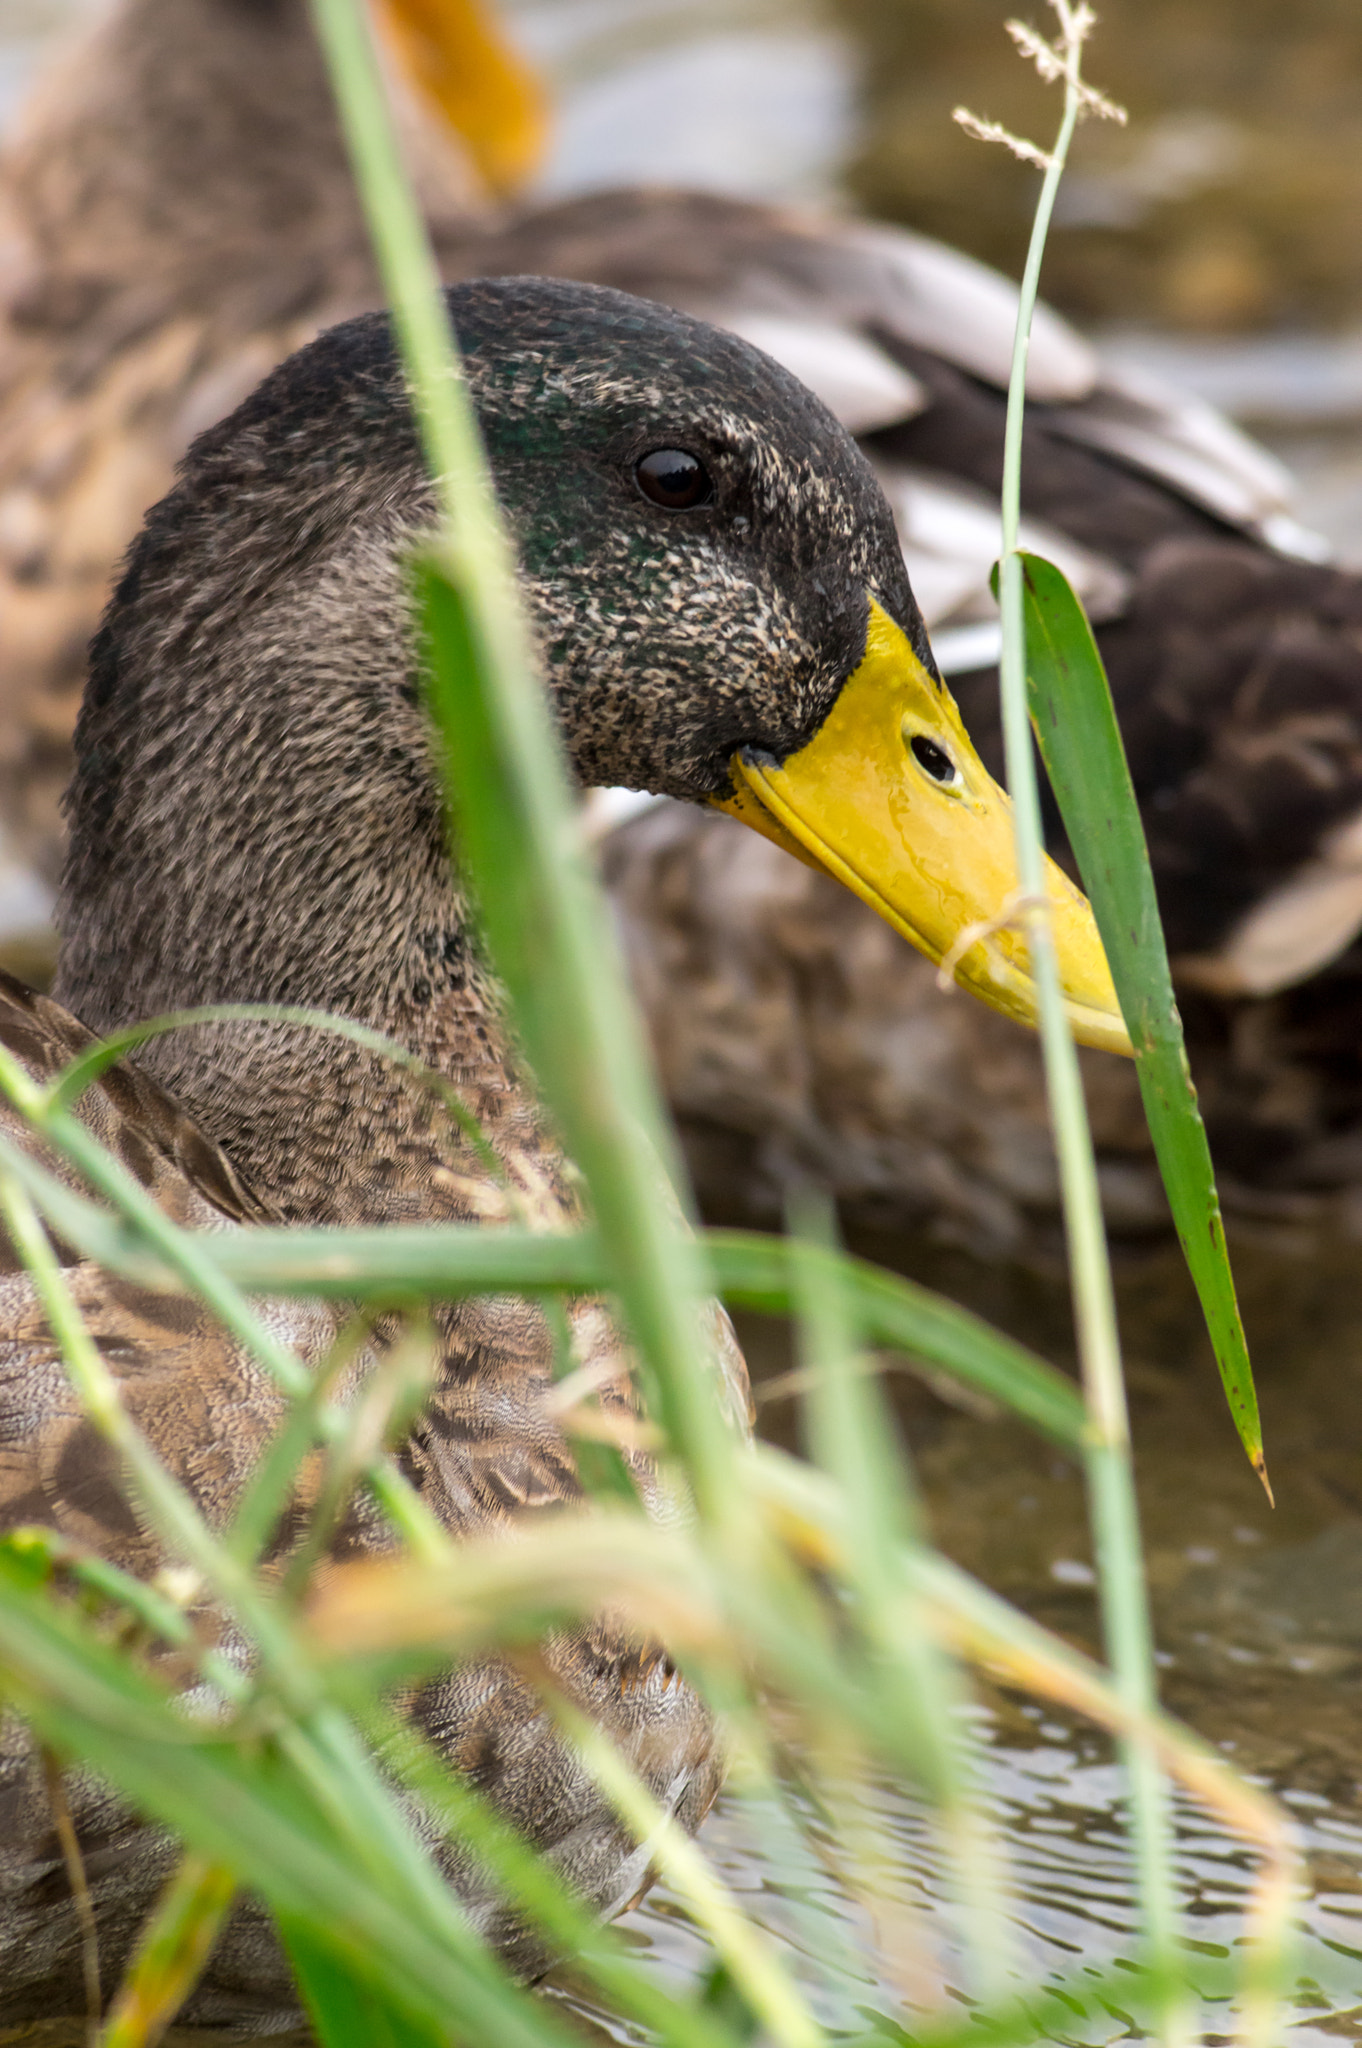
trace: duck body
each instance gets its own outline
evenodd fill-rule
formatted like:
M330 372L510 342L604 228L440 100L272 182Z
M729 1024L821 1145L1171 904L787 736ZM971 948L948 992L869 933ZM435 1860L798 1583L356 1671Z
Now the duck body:
M1349 829L1362 810L1362 587L1354 576L1301 558L1277 466L1206 409L1112 371L1078 335L1042 308L1033 341L1023 541L1061 562L1089 606L1113 678L1184 998L1190 1049L1232 1206L1318 1212L1362 1187L1357 950L1362 888ZM124 0L35 108L0 180L11 249L0 338L0 813L20 854L54 876L63 838L57 815L89 635L121 550L193 435L236 401L277 357L377 296L371 262L302 0ZM1021 1252L1052 1235L1059 1212L1037 1059L988 1017L937 998L928 969L815 875L797 876L727 823L693 809L627 825L605 855L671 1101L680 1116L701 1199L716 1212L776 1217L791 1170L820 1172L856 1213ZM923 614L990 766L999 767L988 619L1014 288L980 266L914 234L690 193L634 189L510 212L478 201L435 127L411 100L403 116L445 275L538 273L609 284L731 328L785 361L859 437L889 497ZM1110 1216L1119 1228L1161 1231L1166 1218L1129 1075L1092 1061Z
M57 806L71 768L70 738L84 685L89 641L110 592L116 566L195 436L234 409L275 364L327 327L378 303L381 297L342 139L303 0L140 0L106 12L53 69L5 149L0 176L0 711L4 820L15 845L55 881L63 846ZM407 98L399 102L425 205L454 277L476 271L459 254L480 220L476 182L440 129Z
M227 1022L162 1035L88 1091L81 1114L180 1221L216 1231L255 1221L356 1224L418 1219L563 1228L581 1220L579 1189L526 1075L448 851L410 608L408 561L436 520L385 319L368 314L299 351L192 448L176 488L148 516L97 634L77 737L55 1000L0 986L0 1040L42 1077L97 1034L162 1011L229 1001L321 1007L384 1033L453 1085L498 1159L495 1174L439 1100L376 1052L290 1024ZM570 764L580 777L621 776L675 799L731 797L736 759L793 782L810 754L827 774L829 717L887 635L967 779L976 771L945 689L914 649L926 647L888 507L863 456L814 396L748 344L617 292L529 278L461 286L449 298ZM556 1360L538 1308L497 1296L432 1306L438 1357L429 1399L399 1458L429 1508L455 1537L491 1532L581 1498L571 1444L549 1402ZM216 1527L225 1525L283 1408L274 1383L198 1309L77 1264L70 1284L150 1441ZM535 1684L508 1662L487 1658L427 1686L413 1711L439 1752L493 1799L595 1910L614 1914L648 1884L646 1861L556 1737ZM42 1522L139 1573L166 1561L71 1393L26 1275L0 1276L0 1526ZM713 1720L664 1652L602 1619L539 1644L540 1672L609 1731L663 1806L693 1831L716 1794L722 1767ZM38 1758L13 1728L0 1767L0 2010L16 2021L83 2009L79 1935ZM89 1865L107 1990L165 1877L167 1840L79 1773L67 1791ZM250 1904L236 1914L185 2016L266 2031L296 2022L295 1996L267 1923ZM599 1301L570 1304L574 1356L599 1379L602 1408L627 1423L636 1414L628 1350ZM543 1950L444 1843L432 1848L494 1948L524 1974L543 1966ZM309 1365L325 1357L344 1314L304 1303L269 1311ZM721 1316L713 1361L716 1398L741 1427L748 1411L745 1366ZM385 1524L360 1498L330 1545L339 1558L390 1544ZM277 1570L308 1520L304 1482L264 1563ZM900 743L906 802L952 804ZM967 835L989 829L982 768L955 816ZM645 1454L626 1455L645 1510L658 1509L660 1480ZM392 1333L381 1324L351 1374L356 1391ZM671 479L698 471L706 488L678 498Z

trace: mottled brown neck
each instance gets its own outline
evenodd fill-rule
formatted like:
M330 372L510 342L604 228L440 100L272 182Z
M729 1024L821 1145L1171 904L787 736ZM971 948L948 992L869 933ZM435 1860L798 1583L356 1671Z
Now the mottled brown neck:
M174 927L179 939L134 974L92 973L89 945L64 947L55 991L92 1029L107 1031L156 1013L218 1002L266 1003L326 1012L389 1038L451 1089L502 1164L498 1176L440 1092L393 1060L326 1029L271 1022L228 1022L178 1031L150 1043L139 1056L271 1205L292 1220L344 1224L427 1219L508 1222L524 1216L548 1224L576 1211L561 1157L503 1019L499 987L464 940L455 890L434 862L407 860L383 945L360 907L352 918L290 892L283 876L261 932L243 933L229 903L199 901ZM381 890L383 873L376 865L367 879ZM356 899L367 892L351 874Z
M529 1087L516 1075L496 987L468 936L468 914L452 872L426 720L412 672L404 535L424 524L427 488L420 476L370 476L372 516L355 518L356 480L349 465L326 466L313 498L300 497L297 463L273 488L292 492L291 515L272 525L249 490L238 533L213 496L198 509L191 492L160 508L98 640L81 723L56 994L95 1032L203 1004L281 1005L335 1014L390 1037L452 1085L525 1189L558 1188L561 1172ZM336 1222L509 1214L505 1200L447 1108L388 1061L341 1038L295 1025L231 1022L167 1034L138 1055L263 1193L289 1216Z
M384 1059L326 1033L276 1030L258 1034L223 1032L202 1064L181 1055L170 1078L177 1097L282 1213L297 1220L351 1224L424 1220L513 1222L528 1202L543 1222L571 1208L558 1156L496 1009L477 987L436 996L422 1008L396 1002L387 1014L368 1008L363 1021L415 1054L454 1094L502 1164L503 1178L494 1173L443 1096Z

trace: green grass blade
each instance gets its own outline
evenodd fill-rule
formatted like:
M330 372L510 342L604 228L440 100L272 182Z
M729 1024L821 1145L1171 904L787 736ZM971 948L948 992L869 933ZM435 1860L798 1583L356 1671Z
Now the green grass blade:
M1149 1708L1156 1694L1156 1675L1140 1544L1115 1300L1093 1144L1076 1049L1062 996L1052 919L1046 910L1042 821L1027 692L1024 564L1019 549L1027 360L1045 242L1067 156L1080 114L1094 105L1081 77L1083 45L1095 17L1081 0L1052 0L1060 28L1059 42L1043 65L1043 74L1064 80L1064 110L1038 195L1017 309L1005 424L1001 498L1002 553L997 572L1001 625L1000 698L1007 780L1013 805L1018 884L1030 906L1023 919L1038 1003L1041 1048L1063 1205L1077 1348L1090 1426L1085 1462L1105 1638L1116 1682L1130 1707ZM1148 1744L1139 1738L1123 1745L1131 1792L1131 1823L1144 1947L1149 1959L1167 1979L1177 1941L1171 1811L1167 1789ZM1172 1999L1157 2033L1166 2048L1184 2048L1189 2033L1178 2001Z
M4 1694L56 1751L79 1757L149 1815L260 1895L272 1910L305 1921L369 1976L399 1985L431 2027L448 2024L471 2039L496 2041L499 2048L571 2048L570 2037L550 2012L515 1985L483 1948L454 1898L435 1883L424 1852L409 1835L402 1858L373 1844L383 1878L360 1866L327 1812L362 1804L372 1788L319 1755L326 1796L269 1740L226 1741L219 1723L200 1735L142 1671L68 1609L58 1609L24 1565L13 1571L0 1559L0 1669Z
M351 1231L260 1229L212 1241L212 1257L221 1254L221 1270L252 1292L363 1300L387 1306L432 1298L453 1299L480 1293L542 1293L596 1291L609 1284L610 1264L596 1230L543 1235L499 1226L398 1225Z
M750 1918L682 1826L665 1810L604 1732L560 1698L553 1706L560 1725L572 1734L578 1755L631 1834L648 1843L656 1870L684 1900L692 1916L706 1932L749 2009L762 2020L764 2034L776 2048L827 2048L827 2037L810 2010L785 1957L763 1929Z
M402 164L367 18L357 0L313 0L312 7L401 350L415 414L445 522L439 546L417 571L428 634L429 700L466 867L534 1069L586 1181L616 1268L619 1299L639 1349L651 1409L681 1455L697 1506L709 1520L726 1521L742 1508L731 1484L731 1443L707 1357L700 1250L672 1229L661 1164L672 1151L628 986L599 895L576 845L575 809L515 588L513 553L498 514L473 407L463 384L431 246ZM493 867L478 859L483 844L493 848Z
M561 756L537 676L491 661L472 597L433 557L417 569L427 628L429 699L439 732L460 868L473 881L481 920L540 1084L556 1113L571 1155L586 1177L620 1302L639 1348L650 1412L683 1458L698 1506L708 1518L724 1520L736 1510L729 1458L737 1436L727 1428L715 1376L702 1367L708 1349L701 1305L705 1279L699 1245L677 1229L675 1150L649 1067L641 1028L603 902L582 850Z
M342 1961L305 1920L289 1915L276 1915L276 1925L321 2048L448 2048L451 2034L406 2011L396 2002L388 1985L376 1985L367 1977Z
M441 1101L493 1178L506 1183L505 1169L474 1116L451 1083L392 1038L353 1020L310 1008L278 1004L226 1003L202 1006L149 1018L96 1041L73 1059L51 1082L45 1095L49 1111L73 1109L82 1094L112 1066L160 1036L217 1023L260 1022L297 1026L340 1038L375 1053L403 1071Z
M974 1996L985 1997L1001 1992L1012 1957L996 1847L976 1799L962 1734L965 1695L957 1670L908 1596L906 1613L895 1553L920 1547L922 1518L910 1467L877 1376L863 1371L862 1335L842 1269L816 1259L836 1248L831 1207L806 1198L791 1207L791 1271L795 1284L799 1341L810 1382L804 1405L807 1454L838 1487L845 1505L849 1542L846 1581L868 1656L865 1682L884 1693L887 1708L901 1716L932 1799Z
M525 1842L469 1780L448 1769L421 1735L387 1708L364 1702L355 1711L383 1762L421 1802L423 1810L457 1837L475 1843L480 1864L495 1878L506 1899L533 1920L556 1948L573 1957L574 1971L590 1978L614 2008L650 2031L665 2048L742 2048L737 2036L712 2016L673 1994L626 1958L626 1944L573 1895L556 1869Z
M539 1234L499 1227L413 1225L351 1230L261 1227L209 1238L186 1235L197 1261L211 1260L217 1277L254 1293L362 1299L387 1305L487 1292L537 1293L598 1291L611 1283L598 1233ZM901 1351L1003 1406L1057 1441L1075 1449L1083 1441L1084 1409L1071 1380L1034 1353L944 1297L860 1258L814 1246L800 1252L816 1269L840 1276L866 1342ZM175 1274L155 1252L105 1210L68 1189L41 1165L0 1140L0 1160L19 1179L54 1229L87 1257L151 1286L174 1286ZM717 1288L730 1305L787 1314L793 1301L790 1247L782 1238L755 1232L709 1230L701 1235Z
M1032 718L1045 764L1099 927L1133 1044L1146 1114L1180 1242L1199 1297L1234 1421L1258 1476L1268 1485L1255 1389L1231 1271L1212 1163L1187 1059L1142 824L1101 658L1080 603L1060 571L1040 557L1023 555L1028 683Z
M387 1305L483 1292L590 1292L609 1285L607 1262L595 1231L545 1236L511 1229L417 1225L367 1230L255 1229L194 1244L235 1286L261 1293L362 1299ZM862 1259L812 1246L801 1255L841 1276L866 1341L904 1353L996 1402L1068 1447L1082 1442L1084 1414L1080 1395L1066 1376L1018 1343L944 1297ZM155 1287L174 1283L162 1261L102 1209L68 1190L42 1167L0 1143L0 1159L14 1171L54 1228L86 1256ZM785 1240L760 1233L712 1229L702 1235L717 1288L730 1305L785 1314L792 1303L791 1253Z

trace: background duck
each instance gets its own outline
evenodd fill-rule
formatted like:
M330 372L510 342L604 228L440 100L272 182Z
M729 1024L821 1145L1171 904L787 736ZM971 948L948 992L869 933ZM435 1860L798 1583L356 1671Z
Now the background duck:
M97 637L77 736L56 1001L0 988L0 1037L35 1073L48 1074L94 1031L199 1002L305 1003L382 1030L455 1085L499 1159L501 1180L430 1092L370 1051L288 1025L224 1023L161 1037L92 1092L86 1116L183 1220L218 1229L246 1218L357 1224L399 1219L576 1221L576 1186L519 1062L447 855L443 806L416 674L406 562L436 516L384 317L346 323L284 363L235 414L195 442L176 488L148 517ZM525 278L456 289L450 300L571 763L584 778L614 772L676 799L734 801L734 781L819 773L813 825L840 846L836 710L847 690L882 692L897 736L901 688L922 693L917 726L950 751L970 798L954 804L901 741L891 771L916 819L948 804L960 877L959 929L1000 904L991 850L1007 818L933 673L887 505L863 456L809 391L738 339L610 291ZM554 1345L538 1308L501 1296L436 1307L433 1390L400 1457L434 1514L461 1535L579 1497L570 1441L549 1409ZM220 1526L281 1408L274 1384L201 1314L81 1265L71 1280L156 1449ZM646 1862L548 1728L536 1690L508 1665L488 1660L429 1686L416 1709L427 1732L604 1913L620 1911L647 1882ZM159 1561L69 1390L26 1274L0 1280L0 1524L43 1521L143 1572ZM555 1682L605 1724L665 1806L694 1830L720 1782L713 1723L664 1655L602 1621L541 1646ZM78 1935L37 1766L13 1735L0 1772L0 1979L7 2019L81 2009ZM88 1847L109 1982L164 1876L163 1843L100 1790L78 1781L70 1794ZM290 2009L289 1979L261 1913L247 1905L234 1917L191 2012L200 2021L276 2021ZM611 1368L602 1401L620 1417L632 1412L628 1358L598 1302L571 1309L581 1361ZM524 1971L543 1958L468 1870L445 1860L490 1941ZM1095 926L1076 892L1063 968L1091 1014ZM740 1426L746 1415L746 1371L725 1322L717 1349L715 1394ZM863 871L906 915L936 879L917 881L911 838L893 871ZM303 1307L287 1329L307 1359L323 1355L338 1318ZM382 1545L384 1529L361 1503L341 1528L341 1552ZM978 986L1017 1011L1016 973L982 961ZM656 1473L629 1454L645 1504L657 1504ZM864 758L844 746L840 778L866 782ZM301 1501L276 1538L281 1556L307 1516Z
M1146 811L1170 935L1182 963L1195 1062L1233 1194L1250 1204L1362 1183L1353 938L1362 917L1362 880L1350 825L1362 806L1362 665L1358 579L1306 560L1278 466L1211 412L1115 372L1065 323L1043 314L1033 346L1026 538L1069 570L1099 623ZM123 0L45 93L6 165L4 191L12 258L0 369L0 808L23 852L52 875L84 646L117 555L189 438L292 345L375 295L369 260L302 0ZM691 813L630 825L606 858L703 1198L769 1217L791 1165L816 1166L855 1208L1021 1246L1054 1205L1036 1062L982 1019L939 1003L922 969L858 914L709 817ZM787 362L861 438L886 487L928 625L993 764L991 565L1013 287L942 245L862 221L817 219L706 194L629 189L515 214L477 191L449 148L449 128L477 99L455 88L491 65L499 121L472 138L475 155L503 188L534 150L534 86L481 33L465 5L389 3L422 86L404 104L445 274L541 272L616 284L732 327ZM1096 1079L1114 1222L1143 1229L1163 1214L1127 1075ZM706 878L732 860L742 873L715 898ZM785 935L790 891L800 894L797 944Z

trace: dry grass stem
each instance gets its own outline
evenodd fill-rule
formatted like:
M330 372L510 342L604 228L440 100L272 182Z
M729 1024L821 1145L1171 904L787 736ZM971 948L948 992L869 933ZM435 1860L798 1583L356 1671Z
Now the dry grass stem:
M1085 4L1071 5L1069 0L1049 0L1060 24L1059 38L1052 43L1030 25L1011 18L1005 27L1021 54L1032 62L1045 83L1063 82L1075 103L1079 119L1089 115L1125 126L1127 111L1080 76L1082 46L1096 23L1095 13ZM980 117L962 105L953 110L953 120L975 139L1004 146L1021 160L1047 172L1055 168L1054 155L996 122Z
M961 105L953 110L953 120L975 139L1005 145L1018 158L1043 170L1050 170L1054 160L1051 154L1008 130L1000 123L983 119Z

